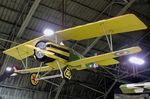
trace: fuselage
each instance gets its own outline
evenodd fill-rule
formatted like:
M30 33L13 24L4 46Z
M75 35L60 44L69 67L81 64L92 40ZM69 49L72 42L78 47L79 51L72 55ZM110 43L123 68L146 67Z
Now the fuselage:
M37 57L38 53L36 56L37 51L36 53L35 51L35 55L36 59L40 61L45 63L50 66L54 66L56 69L57 65L56 67L57 64L55 62L56 60L59 61L60 64L63 69L67 64L67 62L78 60L84 58L82 55L72 49L65 46L64 46L47 41L40 41L36 44L35 48L36 47L38 47L49 52L53 53L53 55L45 54L44 53L43 57L41 52L39 56L41 57ZM78 67L82 69L83 67L83 69L89 67L93 66L91 65L93 64L86 64L88 65L74 67L76 68ZM39 43L43 42L42 43L44 42L46 44L44 45ZM73 66L72 69L74 69Z

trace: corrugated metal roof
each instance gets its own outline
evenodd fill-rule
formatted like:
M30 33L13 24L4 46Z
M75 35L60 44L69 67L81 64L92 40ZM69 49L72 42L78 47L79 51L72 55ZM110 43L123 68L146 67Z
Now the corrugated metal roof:
M78 4L70 1L70 3L68 0L69 5L67 7L67 12L74 15L79 17L85 20L87 21L85 22L91 22L94 20L90 20L94 18L97 13L97 12L85 7Z
M105 0L71 0L74 1L79 2L83 4L98 10L101 11L104 7L105 9L105 5L108 5L108 2Z
M11 32L13 25L9 24L6 22L0 21L0 28L1 26L0 30L1 32L7 34L7 35Z

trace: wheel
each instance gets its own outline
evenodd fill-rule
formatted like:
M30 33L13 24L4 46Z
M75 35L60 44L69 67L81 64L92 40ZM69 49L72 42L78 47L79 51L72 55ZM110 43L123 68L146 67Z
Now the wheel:
M30 80L32 85L35 86L40 82L37 80L36 79L37 74L33 73L34 74L31 74Z

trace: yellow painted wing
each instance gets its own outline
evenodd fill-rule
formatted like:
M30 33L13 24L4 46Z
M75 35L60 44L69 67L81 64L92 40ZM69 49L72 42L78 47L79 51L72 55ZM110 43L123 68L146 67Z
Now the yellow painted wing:
M4 51L3 53L13 57L19 60L21 60L25 58L34 54L34 50L27 47L26 45L30 45L35 46L36 43L43 38L44 38L44 36L40 36L42 37L39 37L24 43L9 49Z
M16 70L15 73L23 74L30 73L35 73L39 71L42 72L46 72L50 71L57 70L59 69L58 65L56 61L52 62L46 63L46 66L42 66L41 68L39 67L27 69L20 70ZM58 61L61 68L63 68L67 65L63 63Z
M97 64L101 66L106 66L110 65L119 64L120 62L114 59L108 59L106 60L94 62Z
M65 40L73 39L74 40L79 40L91 38L100 36L104 36L105 35L109 32L111 34L115 34L123 32L127 32L137 30L145 29L147 28L142 21L139 20L135 15L131 14L127 14L122 16L116 17L109 19L100 21L79 26L72 28L59 31L56 32L58 35L59 36ZM15 58L19 60L21 60L29 56L33 55L34 51L33 49L30 49L26 46L24 45L30 45L34 46L38 41L44 38L44 36L41 36L41 37L34 39L19 45L15 47L9 49L3 52L4 53ZM47 38L50 39L50 38L51 37Z
M107 34L107 33L112 34L122 33L127 32L138 30L146 29L147 28L145 24L136 17L136 16L132 14L128 14L126 15L120 16L104 20L83 25L82 25L75 27L59 31L56 32L57 34L65 40L79 40L88 39L90 38L103 36Z
M52 69L53 68L49 66L45 66L43 67L39 68L41 67L27 69L20 70L16 70L15 73L23 74L30 73L35 73L39 71L40 69L40 72L51 71Z
M73 67L74 66L78 66L91 63L96 62L100 62L101 61L102 63L102 60L104 64L107 60L112 59L114 58L123 56L131 54L137 53L141 51L141 48L139 47L132 47L130 48L129 48L121 50L108 53L96 56L85 58L79 60L73 61L67 63L68 65ZM109 62L108 64L110 64Z

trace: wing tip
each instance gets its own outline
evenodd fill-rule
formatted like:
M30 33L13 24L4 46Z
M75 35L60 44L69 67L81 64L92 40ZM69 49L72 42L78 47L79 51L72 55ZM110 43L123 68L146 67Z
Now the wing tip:
M138 46L135 46L135 50L136 48L137 52L141 52L142 50L142 48Z
M148 27L142 22L144 21L141 21L135 14L129 13L131 14L126 14L129 16L137 19L137 21L138 19L141 24L141 28L143 29L147 29Z

